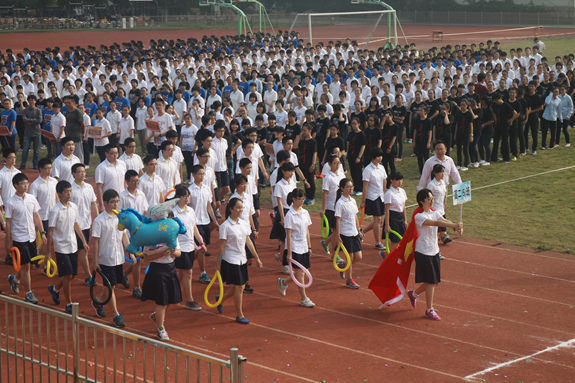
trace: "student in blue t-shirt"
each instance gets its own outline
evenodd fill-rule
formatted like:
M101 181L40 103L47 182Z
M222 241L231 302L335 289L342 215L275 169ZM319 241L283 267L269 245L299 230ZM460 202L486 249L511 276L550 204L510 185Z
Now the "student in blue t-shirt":
M50 132L52 131L51 124L52 117L56 114L53 109L53 101L50 97L46 101L46 107L42 111L43 118L42 127L43 130ZM42 143L46 146L47 150L47 158L52 158L52 143L50 139L46 137L42 136Z
M97 104L94 101L94 94L92 93L87 93L86 96L86 103L84 104L86 113L90 118L91 120L95 117L97 108L98 108Z
M129 105L127 106L131 107L129 99L125 97L125 93L124 89L120 88L116 91L117 95L117 96L114 101L116 102L117 108L118 110L122 110L122 109L124 105Z
M16 147L15 138L17 133L16 128L16 123L17 115L15 111L11 107L11 103L7 98L3 102L4 109L1 113L0 118L0 126L7 127L11 135L4 136L5 140L3 139L1 143L3 148L10 147L16 151Z

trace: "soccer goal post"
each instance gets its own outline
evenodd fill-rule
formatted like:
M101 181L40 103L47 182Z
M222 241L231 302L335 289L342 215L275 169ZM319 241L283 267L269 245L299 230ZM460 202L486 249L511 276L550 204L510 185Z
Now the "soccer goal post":
M357 40L362 40L366 39L365 48L369 44L381 21L384 15L391 14L391 18L393 25L393 32L391 37L394 41L394 45L398 45L397 26L397 18L395 10L377 10L373 11L347 12L325 13L297 13L290 27L289 34L295 28L308 27L309 41L313 46L313 38L312 31L313 27L322 27L323 30L316 34L316 39L323 40L343 39L350 38ZM338 31L347 36L340 36L334 31ZM371 24L374 27L370 28Z

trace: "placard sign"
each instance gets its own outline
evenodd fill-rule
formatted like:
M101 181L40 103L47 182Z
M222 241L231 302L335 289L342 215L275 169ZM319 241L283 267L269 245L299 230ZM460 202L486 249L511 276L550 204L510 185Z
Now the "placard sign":
M471 190L470 181L469 181L453 185L452 189L453 193L452 198L453 196L453 205L459 205L471 201Z

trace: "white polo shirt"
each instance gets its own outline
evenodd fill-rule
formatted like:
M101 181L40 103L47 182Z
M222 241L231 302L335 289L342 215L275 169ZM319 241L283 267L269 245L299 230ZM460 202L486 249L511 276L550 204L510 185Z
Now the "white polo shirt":
M241 219L236 222L229 217L220 227L219 231L220 235L219 238L227 241L223 252L222 259L231 264L236 265L242 265L247 263L246 250L245 252L246 239L251 233L251 229L249 223Z
M336 174L330 171L327 175L325 175L322 181L322 190L328 191L326 201L326 205L325 209L328 210L335 211L336 195L339 188L339 184L341 179L345 178L345 174Z
M249 225L250 221L249 219L251 215L255 214L255 210L253 206L253 199L251 195L250 196L247 190L246 190L243 197L241 197L236 191L230 198L230 200L234 198L237 198L241 200L243 204L243 211L241 215L240 214L240 219L246 221Z
M76 236L74 233L74 224L78 222L79 216L79 212L77 207L73 202L69 202L67 207L63 206L61 202L59 202L49 211L49 227L54 228L52 235L55 252L66 254L72 254L77 252L77 243Z
M208 166L215 169L216 163L216 152L213 150L215 149L210 148L209 151L209 156L210 156L207 163ZM197 154L194 154L193 161L193 165L195 165L199 164L199 160L198 159Z
M203 184L199 187L194 183L192 183L189 188L190 194L190 206L193 208L197 218L197 225L210 225L210 217L207 210L207 205L212 202L212 192L210 188Z
M182 180L181 181L180 172L180 166L183 161L184 163L184 157L181 148L178 146L174 146L174 151L172 157L171 156L171 161L175 161L176 163L175 184L176 185L180 184ZM160 149L159 153L158 158L163 157L162 152Z
M178 169L178 164L176 160L172 157L167 160L161 155L157 160L157 165L156 172L158 176L162 179L164 183L164 187L163 191L167 192L174 189L175 183L175 179L176 173Z
M120 193L119 194L119 202L118 209L125 209L130 208L134 209L142 214L147 211L149 207L148 202L144 193L140 190L136 189L135 195L132 195L127 188Z
M109 122L105 117L100 120L96 118L94 121L94 126L97 127L101 128L101 132L100 137L104 136L107 134L112 132L111 126ZM95 138L94 141L94 145L98 147L102 147L108 144L109 142L109 136L107 137L99 138Z
M17 174L21 172L15 167L10 171L5 165L0 171L0 179L1 197L5 204L13 195L14 195L16 191L12 183L12 178Z
M445 183L442 179L441 184L434 178L426 187L433 193L434 200L432 208L437 211L439 211L443 216L445 213L445 209L444 205L445 197L447 190Z
M392 185L385 194L384 197L384 204L390 204L390 210L401 213L403 213L405 207L405 203L407 200L407 196L404 189L400 188L397 191Z
M138 189L142 191L145 195L149 206L157 206L160 202L160 196L163 195L164 186L164 182L158 175L154 173L154 177L153 179L146 173L140 177L140 181Z
M79 217L78 221L81 229L83 230L90 229L92 222L91 207L93 202L98 202L92 186L84 181L83 186L80 187L76 182L72 182L72 196L71 201L78 207Z
M119 160L124 162L126 166L126 170L135 170L139 175L140 169L141 171L144 167L141 157L135 153L130 157L124 152L119 158Z
M95 176L95 180L96 184L100 183L103 184L103 190L104 192L109 189L115 190L119 193L125 189L124 184L124 177L127 170L124 162L120 161L116 161L115 165L112 165L107 159L100 163L96 169Z
M20 242L34 242L36 239L36 231L33 217L34 213L39 212L40 207L35 197L27 193L22 198L15 194L5 202L5 217L11 219L11 236L13 241Z
M205 174L203 182L203 184L212 189L216 189L217 187L217 181L216 177L215 172L212 167L206 166L204 170L205 170Z
M289 209L289 205L287 202L287 197L290 192L297 187L290 182L287 182L284 178L276 183L274 190L273 197L277 201L277 197L281 198L282 204L283 209Z
M437 238L438 226L424 226L423 223L427 220L437 220L443 216L439 211L431 211L429 212L424 212L416 214L414 218L418 235L415 246L415 251L428 256L434 256L439 253L439 248Z
M123 264L125 260L124 255L124 251L122 242L122 238L124 231L120 231L117 226L119 221L116 214L109 215L105 210L94 220L92 230L92 237L100 239L97 257L97 263L100 265L111 266L115 266Z
M291 229L291 241L292 253L301 254L306 254L309 250L307 239L308 228L312 223L309 213L306 209L301 208L299 213L292 207L291 207L285 217L284 228L287 229ZM287 240L286 242L285 249L287 249Z
M387 175L384 167L379 163L376 167L371 161L365 168L363 172L363 176L362 180L368 182L366 194L366 199L374 201L380 197L383 202L384 196L384 187L387 177Z
M322 168L322 172L321 174L325 177L328 175L331 170L330 165L327 161ZM345 175L342 164L340 162L339 170L338 168L337 174L340 175Z
M356 217L358 210L356 200L350 197L349 200L342 195L335 205L335 217L341 217L340 228L340 234L349 237L353 237L359 234L356 225Z
M52 176L60 180L66 180L72 184L74 181L72 174L71 169L74 164L81 163L78 157L72 154L71 158L66 158L62 152L55 160L52 165Z
M183 252L192 252L195 250L194 233L194 229L196 225L197 220L196 215L194 211L190 206L186 206L185 210L183 210L177 205L173 208L174 217L179 218L187 229L185 234L178 234L178 241L180 245L180 250Z
M211 156L211 150L213 149L215 156L215 166L214 170L217 172L227 171L227 165L226 152L228 148L228 143L226 139L222 136L221 140L214 136L212 146L210 149L210 158Z
M120 144L124 144L126 138L132 137L131 136L132 131L135 129L134 121L132 117L128 115L127 119L122 116L118 126L118 131L120 134L119 142Z
M47 181L41 177L37 177L35 181L30 185L29 192L32 195L36 198L41 207L39 213L42 220L44 221L48 220L49 216L50 209L56 205L56 186L58 182L55 178L49 176Z

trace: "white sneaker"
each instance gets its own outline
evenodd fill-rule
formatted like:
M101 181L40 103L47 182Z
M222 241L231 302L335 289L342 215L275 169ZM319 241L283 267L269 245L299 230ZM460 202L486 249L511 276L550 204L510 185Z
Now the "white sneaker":
M304 306L305 307L311 308L315 306L315 304L308 298L310 297L306 297L305 299L300 300L300 305Z
M537 153L534 149L531 154L532 155L536 155Z
M488 166L491 164L489 162L485 162L481 165L484 166Z
M480 164L477 162L476 162L473 164L474 168L479 168Z
M479 165L481 165L486 162L486 161L482 159L479 163Z
M166 332L165 328L161 330L158 330L157 338L162 341L169 341L170 339L167 332Z
M282 266L282 268L281 272L286 275L290 275L290 271L289 266Z
M468 168L464 166L459 169L459 170L463 171L467 171L468 169Z
M541 147L540 150L546 150L546 148L545 147Z
M555 148L560 147L558 146L560 145L556 144L552 147Z
M285 296L286 295L286 291L288 287L284 282L284 278L278 278L279 291L281 296Z
M567 143L563 146L566 147L570 147L570 143Z
M280 262L280 266L283 262L282 257L279 253L276 253L274 256L274 257L279 264Z
M461 169L461 166L456 166L456 169L459 170Z

